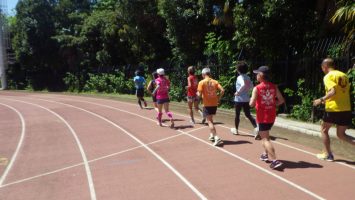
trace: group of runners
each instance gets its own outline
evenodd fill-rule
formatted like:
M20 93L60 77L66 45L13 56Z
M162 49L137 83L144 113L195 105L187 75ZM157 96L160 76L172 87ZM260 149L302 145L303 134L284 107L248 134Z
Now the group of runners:
M270 140L269 132L273 126L276 118L276 114L277 106L282 105L285 101L280 91L276 85L271 82L269 66L262 66L253 71L259 84L254 87L250 78L247 74L248 70L248 66L244 61L236 65L237 72L234 97L235 109L235 127L231 129L231 133L235 135L239 134L238 130L240 121L240 114L242 109L254 128L253 133L256 140L260 140L264 151L260 156L260 160L270 163L270 168L275 169L280 167L284 164L277 159L274 147ZM355 145L355 141L344 133L351 123L352 118L350 96L350 85L348 77L342 72L335 69L334 61L329 58L323 60L321 67L325 75L324 80L326 95L313 101L314 107L325 103L326 111L324 116L321 130L325 151L317 156L321 160L333 161L334 157L330 148L329 129L334 123L337 127L337 136L341 139L351 144ZM198 82L198 78L195 74L195 67L191 66L187 69L188 76L186 89L189 114L191 119L190 122L192 125L196 123L194 112L199 113L202 119L203 125L206 121L209 127L210 133L208 140L212 142L214 146L218 146L223 145L223 141L217 134L213 119L220 101L225 91L219 82L213 79L209 68L202 69L202 80ZM169 97L170 81L166 78L164 69L161 68L152 74L152 81L150 81L146 89L152 96L154 106L157 113L157 121L159 126L163 126L162 120L163 108L171 123L169 127L174 128L174 122L173 115L169 108ZM143 109L142 102L146 108L147 104L144 98L144 92L145 80L138 70L134 79L139 106ZM255 107L256 113L256 119L251 115L250 111L251 107ZM202 99L203 109L198 108Z

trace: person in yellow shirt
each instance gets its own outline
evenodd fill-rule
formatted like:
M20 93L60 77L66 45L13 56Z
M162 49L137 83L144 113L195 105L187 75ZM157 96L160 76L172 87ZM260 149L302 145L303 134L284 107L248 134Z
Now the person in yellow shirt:
M205 115L210 129L210 135L209 140L212 141L214 146L222 145L223 141L217 136L216 130L214 126L213 119L213 115L217 114L216 113L219 102L224 93L224 90L222 86L215 80L211 78L211 73L209 68L204 68L202 71L203 80L200 81L198 85L197 92L198 96L201 97L202 95L203 103L204 108L203 106L204 117ZM219 90L219 94L218 96L218 92Z
M319 159L330 161L334 161L334 157L331 151L330 145L329 130L332 125L335 124L337 129L337 137L342 140L347 142L355 146L355 141L345 134L346 130L351 123L352 118L350 96L350 85L349 80L345 73L335 70L334 59L328 58L323 60L321 67L322 67L322 71L326 74L323 81L325 86L326 95L320 98L313 101L313 105L317 106L321 104L325 104L325 112L323 118L323 122L321 128L323 143L325 148L325 152L317 155Z

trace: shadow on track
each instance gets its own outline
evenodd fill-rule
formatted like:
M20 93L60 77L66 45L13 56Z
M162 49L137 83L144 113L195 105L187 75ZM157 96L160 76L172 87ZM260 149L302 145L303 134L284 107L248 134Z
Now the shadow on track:
M226 145L235 145L248 144L252 144L252 142L248 141L241 140L233 141L227 140L223 140L223 146Z
M355 166L355 161L350 161L341 159L337 159L333 161L338 162L345 163L346 164Z
M283 164L283 166L275 170L284 172L283 171L286 169L299 169L316 168L323 168L323 166L318 164L311 163L304 161L293 162L293 161L280 160Z

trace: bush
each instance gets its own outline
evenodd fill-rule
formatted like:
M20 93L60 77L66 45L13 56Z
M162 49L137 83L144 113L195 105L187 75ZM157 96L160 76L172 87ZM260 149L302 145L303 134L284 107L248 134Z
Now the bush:
M287 90L287 94L292 95L296 94L300 99L300 104L296 105L294 105L291 111L290 116L293 118L304 121L309 121L311 118L313 107L312 102L314 98L315 100L315 95L309 90L304 87L305 79L299 79L297 83L297 91L295 92L289 89Z
M63 81L67 88L67 91L72 92L79 92L80 90L80 81L78 77L73 74L69 72L67 72L65 78L64 76Z
M126 80L123 73L118 72L113 74L104 73L96 75L94 74L89 73L89 78L86 82L84 86L83 91L88 92L111 93L129 93L133 90L134 84L132 80Z

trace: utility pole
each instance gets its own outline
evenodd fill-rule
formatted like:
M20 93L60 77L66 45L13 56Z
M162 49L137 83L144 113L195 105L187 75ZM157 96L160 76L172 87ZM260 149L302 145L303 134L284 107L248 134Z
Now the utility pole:
M7 12L7 4L6 0L1 0L0 3L0 68L1 86L0 90L5 90L7 87L6 68L7 70L7 49L8 45L7 34L7 24L6 20Z

